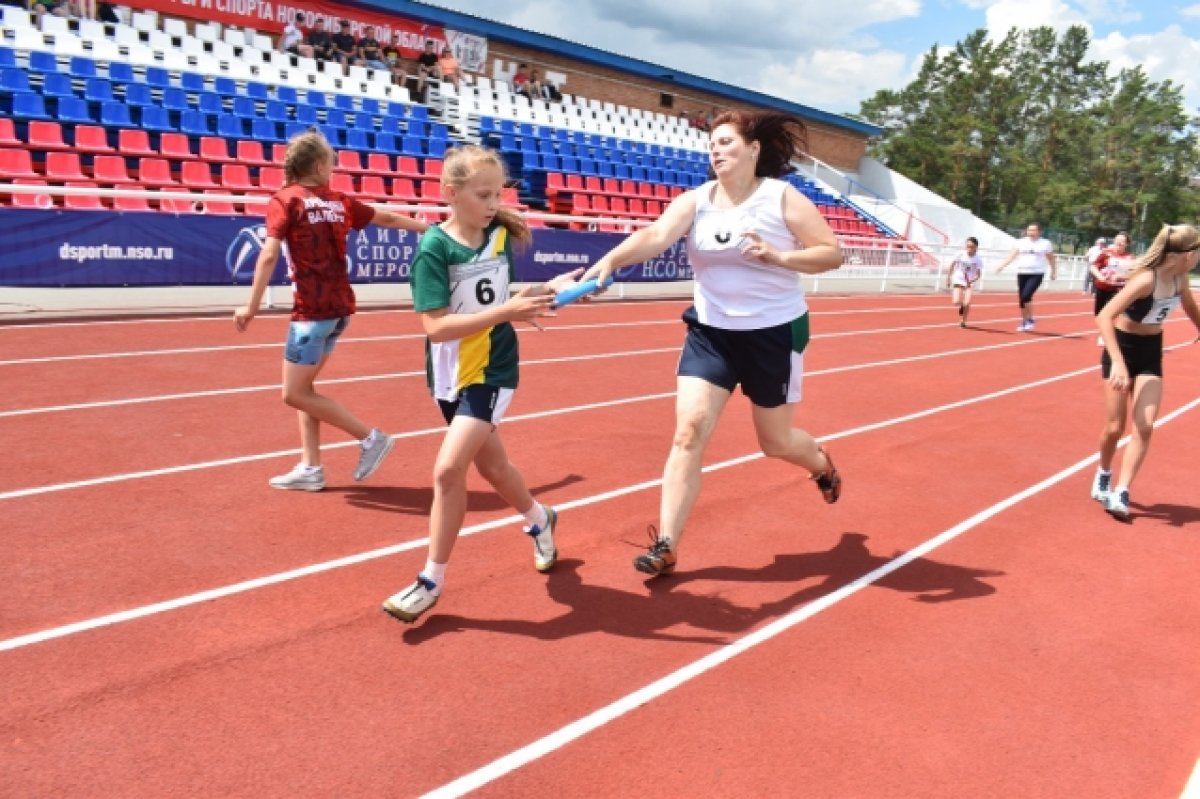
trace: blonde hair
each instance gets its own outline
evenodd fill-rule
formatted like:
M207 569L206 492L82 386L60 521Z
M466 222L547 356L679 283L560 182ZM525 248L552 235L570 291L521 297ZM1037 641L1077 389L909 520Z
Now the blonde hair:
M1190 225L1164 225L1146 252L1137 261L1133 270L1134 273L1147 269L1154 269L1161 265L1167 256L1171 254L1190 252L1200 248L1200 231Z
M315 130L310 130L295 136L289 141L284 160L285 184L292 184L312 175L322 162L333 157L334 150L321 133Z
M472 179L483 167L492 166L499 170L503 178L507 181L507 173L504 162L494 150L475 145L463 145L447 151L444 160L441 181L442 188L449 187L459 189ZM495 216L496 221L506 229L513 240L522 244L532 243L532 234L526 222L517 212L508 208L500 207Z

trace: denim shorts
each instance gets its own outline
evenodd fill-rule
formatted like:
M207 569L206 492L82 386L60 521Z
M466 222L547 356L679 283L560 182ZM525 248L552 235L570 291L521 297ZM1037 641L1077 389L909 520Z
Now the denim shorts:
M308 321L292 321L289 327L284 356L285 360L298 365L311 366L319 364L321 360L332 352L338 338L345 330L349 321L349 316L335 319Z

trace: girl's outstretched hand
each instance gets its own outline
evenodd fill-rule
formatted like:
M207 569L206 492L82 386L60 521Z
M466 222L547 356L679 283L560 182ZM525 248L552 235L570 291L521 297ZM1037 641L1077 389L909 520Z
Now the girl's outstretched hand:
M575 285L583 274L585 268L581 267L570 272L564 273L557 276L546 282L546 289L552 294L556 294L573 285Z
M555 316L552 306L554 299L554 293L543 293L533 294L534 291L541 291L541 286L526 286L510 298L503 306L506 318L512 321L532 321L538 317Z

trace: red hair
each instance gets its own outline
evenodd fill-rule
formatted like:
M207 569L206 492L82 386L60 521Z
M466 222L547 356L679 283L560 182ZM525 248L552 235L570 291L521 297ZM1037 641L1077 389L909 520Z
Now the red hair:
M759 142L761 148L755 171L756 177L780 178L793 171L789 163L805 153L807 146L807 128L800 119L786 114L769 112L754 113L737 110L730 110L722 113L714 119L711 126L713 130L724 124L731 125L746 142Z

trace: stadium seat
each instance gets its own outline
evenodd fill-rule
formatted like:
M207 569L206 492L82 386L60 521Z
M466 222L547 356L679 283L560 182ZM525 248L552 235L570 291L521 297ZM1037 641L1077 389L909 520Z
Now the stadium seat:
M331 189L351 195L356 195L357 193L352 177L348 174L339 172L332 174L329 185Z
M134 198L124 197L117 197L113 199L113 210L118 211L149 212L153 210L145 197L138 197Z
M190 159L195 157L190 148L190 141L188 136L181 133L164 133L160 136L159 153L164 157L174 159Z
M86 195L66 195L63 199L63 208L71 210L109 210L101 198L95 195L90 194ZM98 188L97 184L91 182L83 181L81 182L68 182L64 185L68 188L81 188L94 189Z
M143 83L137 82L125 83L125 92L124 101L126 105L133 107L142 107L154 105L153 97L149 86Z
M443 201L440 184L436 181L430 180L424 180L420 181L419 198L423 203L432 203L441 205Z
M0 117L0 146L20 146L22 143L16 137L13 120L5 117Z
M138 174L140 182L148 186L177 186L178 182L171 174L170 162L161 158L148 158L144 157L139 160Z
M337 153L336 169L342 172L357 173L362 173L367 171L363 166L359 153L352 150L342 150Z
M392 199L398 200L406 204L410 204L415 202L419 199L412 179L406 178L396 178L392 180L392 190L389 196Z
M72 149L63 139L62 127L58 122L38 121L32 121L28 123L27 135L30 148L38 150L61 150Z
M250 178L249 169L245 164L237 163L222 164L220 184L224 188L232 190L251 190L257 188Z
M12 117L16 119L39 119L48 120L52 118L46 111L42 95L29 93L14 94L12 101Z
M196 110L189 109L183 111L180 115L180 130L184 135L201 137L206 136L212 133L209 122L209 117L206 113Z
M217 187L218 183L213 182L210 165L204 161L185 161L181 166L180 182L188 189Z
M199 141L199 157L204 160L210 162L228 162L234 160L230 157L227 140L209 136L202 136ZM256 144L258 142L249 142Z
M274 192L282 188L284 183L284 170L277 167L262 167L259 172L259 185L262 189Z
M33 169L31 154L27 150L7 148L9 149L0 149L0 178L36 178L41 177Z
M119 184L133 182L128 173L125 158L117 155L97 155L93 160L93 179L99 183L110 184Z
M360 185L360 196L365 199L384 201L389 197L384 182L384 178L379 175L365 175L361 178Z
M46 155L45 168L45 175L48 180L55 181L87 181L87 176L83 174L79 155L74 152L51 152Z
M146 131L138 130L119 130L118 135L118 150L125 155L129 156L146 155L156 155L157 153L150 145L149 135Z
M169 112L167 110L157 106L144 106L141 110L140 126L144 129L150 131L173 131L176 129L171 120Z
M41 94L45 97L74 97L74 90L72 80L70 76L62 73L51 73L44 76L43 82L41 88Z
M422 172L415 157L409 156L399 156L396 160L396 165L394 174L402 177L419 178L423 176ZM388 157L384 154L372 154L372 156L381 155Z
M88 124L96 121L91 114L88 102L80 98L72 96L59 98L56 111L56 116L59 121L66 122Z
M227 200L204 200L203 205L204 213L218 215L238 215L233 203ZM222 190L206 189L204 194L227 194Z
M197 201L179 198L164 198L154 198L158 205L158 210L165 213L184 214L192 214L197 208Z
M272 164L265 157L262 143L254 140L239 140L236 144L236 161L253 166L263 166Z
M37 209L47 209L56 207L54 199L50 194L12 193L11 198L11 205L16 208ZM19 179L12 182L16 185L29 186L47 186L46 182L41 180Z
M7 94L30 93L34 91L29 82L28 75L24 70L17 68L5 68L0 70L0 94Z
M131 117L129 107L122 102L102 102L101 109L100 123L106 127L125 128L130 128L134 127Z
M440 159L428 158L423 161L424 176L428 178L440 179L443 171L443 161Z
M367 155L366 172L385 175L402 174L398 171L393 173L392 161L390 156L384 153L376 153L372 152Z
M277 143L272 145L272 163L278 166L282 166L286 160L287 145Z

